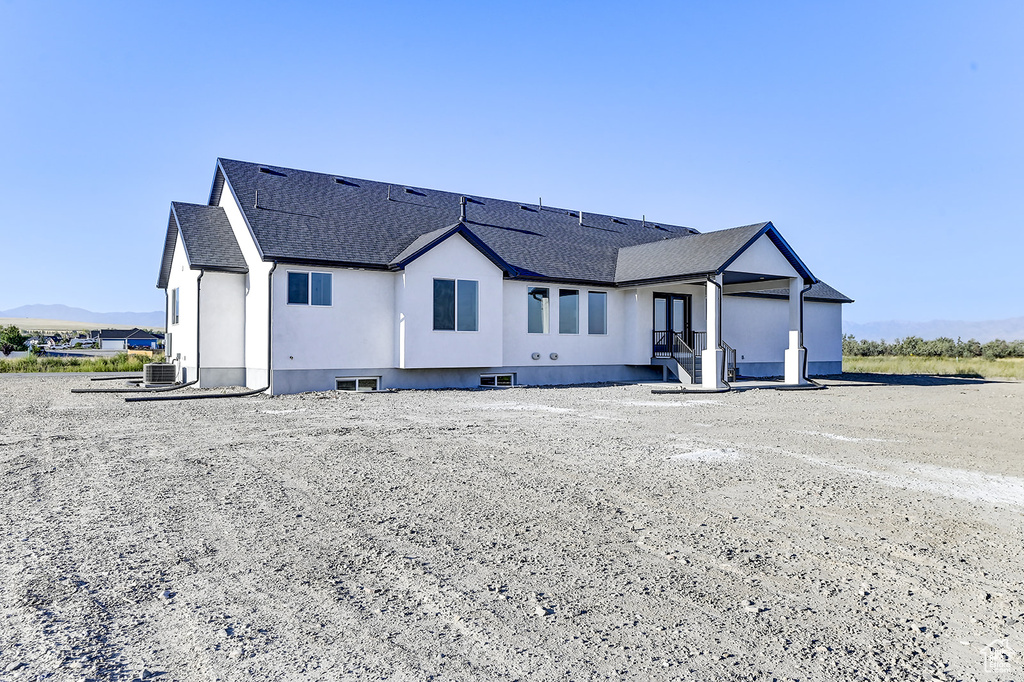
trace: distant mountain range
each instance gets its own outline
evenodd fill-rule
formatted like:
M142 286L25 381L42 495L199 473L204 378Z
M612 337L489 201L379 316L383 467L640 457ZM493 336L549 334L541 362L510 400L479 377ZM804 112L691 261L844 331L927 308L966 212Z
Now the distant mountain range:
M10 310L0 311L0 317L11 318L26 318L73 321L100 324L107 324L118 327L164 327L164 311L140 312L120 312L100 313L59 304L35 304L21 306Z
M925 322L895 321L871 322L867 323L843 322L844 333L854 335L857 339L878 340L892 340L909 336L916 336L928 340L943 337L966 340L973 338L983 343L997 338L1008 341L1024 339L1024 316L999 320L979 321L963 321L937 320Z

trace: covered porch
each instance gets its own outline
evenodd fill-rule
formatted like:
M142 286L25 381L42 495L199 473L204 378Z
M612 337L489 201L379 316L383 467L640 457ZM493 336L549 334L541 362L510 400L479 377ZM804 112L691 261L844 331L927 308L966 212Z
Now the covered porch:
M637 281L636 299L650 364L662 367L664 378L710 390L722 390L743 374L742 368L757 368L761 377L781 375L786 385L807 385L807 350L804 346L804 295L817 280L770 223L675 239L661 245L657 261L643 261L656 255L648 244L621 250L619 268L623 275L646 273L645 281ZM770 291L772 300L761 299Z

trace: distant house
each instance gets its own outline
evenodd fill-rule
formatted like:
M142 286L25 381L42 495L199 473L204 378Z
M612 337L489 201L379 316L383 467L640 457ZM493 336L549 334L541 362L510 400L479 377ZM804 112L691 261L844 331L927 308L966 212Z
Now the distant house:
M131 329L104 329L95 331L92 338L98 342L101 349L124 350L132 348L143 348L156 349L160 340L155 334L136 328Z
M178 365L180 379L199 379L199 386L245 385L275 394L332 389L467 387L666 379L718 389L732 376L783 376L788 384L806 383L808 375L841 373L842 305L852 300L815 277L770 221L705 233L686 227L236 161L219 159L207 205L172 202L157 286L165 290L167 305L167 357Z

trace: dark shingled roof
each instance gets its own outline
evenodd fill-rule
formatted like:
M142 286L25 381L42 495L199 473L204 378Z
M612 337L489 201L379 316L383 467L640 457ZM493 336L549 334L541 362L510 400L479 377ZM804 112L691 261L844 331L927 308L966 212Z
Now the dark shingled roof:
M151 333L137 328L131 329L101 329L93 338L118 340L123 339L154 340L159 338Z
M722 272L735 257L761 235L766 233L807 281L816 280L769 222L703 234L692 228L584 212L555 208L219 158L208 207L217 206L224 191L233 192L263 260L396 270L456 232L462 235L512 277L615 286L636 282ZM189 215L197 234L227 220L222 210L216 217ZM192 245L182 224L182 234L193 267ZM161 273L161 287L166 285L167 262ZM170 225L167 243L174 249ZM466 197L464 218L459 203Z
M760 223L724 230L659 241L619 249L614 277L617 282L628 282L664 278L678 275L715 273L741 249L759 236L769 223Z
M167 231L162 265L157 287L165 288L168 280L176 237L180 230L189 264L191 268L244 273L248 271L245 261L234 235L225 211L222 207L176 202L172 202Z
M854 301L826 283L818 280L805 294L803 299L808 300L828 302L853 303ZM737 293L732 295L755 297L774 298L788 298L789 294L789 289L785 288L777 288Z
M460 219L460 194L221 159L218 165L239 202L265 259L387 267L423 236L453 227ZM576 211L467 195L465 226L498 257L521 275L567 281L614 283L618 248L697 233L693 229L584 212L583 226ZM224 183L217 179L210 204L216 204Z

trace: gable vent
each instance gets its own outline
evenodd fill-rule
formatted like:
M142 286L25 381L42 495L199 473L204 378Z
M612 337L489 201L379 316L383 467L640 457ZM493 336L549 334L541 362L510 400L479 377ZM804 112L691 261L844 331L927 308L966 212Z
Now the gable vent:
M286 174L280 172L267 167L259 166L259 172L265 174L281 177L286 177Z

